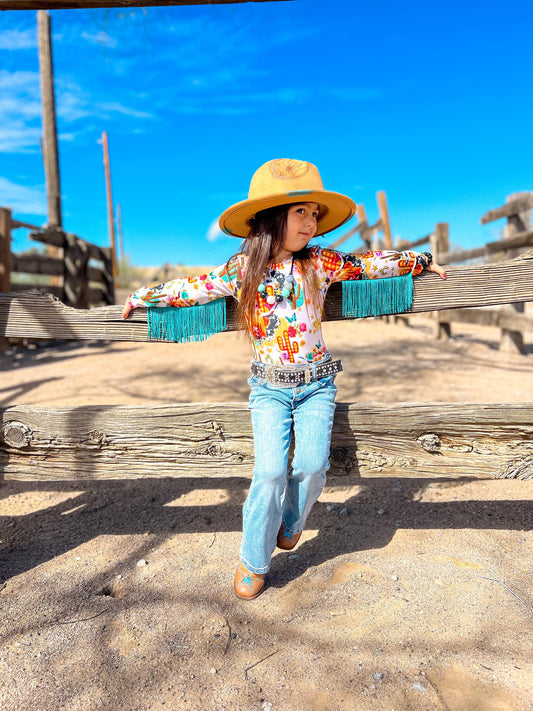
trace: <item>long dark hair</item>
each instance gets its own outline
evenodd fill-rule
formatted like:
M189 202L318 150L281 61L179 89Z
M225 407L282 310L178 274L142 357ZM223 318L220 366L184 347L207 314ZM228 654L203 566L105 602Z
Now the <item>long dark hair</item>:
M258 286L264 278L267 266L283 248L287 224L287 216L290 205L282 205L257 212L251 223L251 228L248 237L244 239L240 253L248 256L242 281L239 301L237 309L237 321L239 326L250 331L254 324ZM300 268L303 277L304 295L318 307L320 303L318 278L310 259L308 247L294 253L295 264ZM238 255L235 255L228 260L228 268L232 261Z

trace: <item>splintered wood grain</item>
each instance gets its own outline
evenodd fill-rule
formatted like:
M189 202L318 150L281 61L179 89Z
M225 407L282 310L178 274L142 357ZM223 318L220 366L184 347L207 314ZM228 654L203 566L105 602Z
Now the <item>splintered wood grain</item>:
M251 474L253 467L253 444L249 413L245 403L197 403L188 405L103 407L99 406L46 408L14 405L2 411L2 434L0 440L0 464L6 479L52 480L56 479L79 480L148 477L209 476L222 477ZM424 404L404 403L393 406L378 404L341 404L337 406L331 449L331 474L411 476L467 476L501 478L533 478L533 404Z

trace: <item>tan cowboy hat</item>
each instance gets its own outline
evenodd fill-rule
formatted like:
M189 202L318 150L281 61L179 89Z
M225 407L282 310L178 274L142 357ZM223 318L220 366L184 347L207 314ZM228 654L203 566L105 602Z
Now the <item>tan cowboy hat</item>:
M290 159L275 159L264 164L253 175L250 186L248 199L232 205L222 214L219 220L220 229L228 235L245 238L249 233L252 219L258 211L277 206L302 202L314 202L319 204L319 211L317 235L325 234L344 224L355 214L356 204L348 197L337 192L325 191L318 169L309 162Z

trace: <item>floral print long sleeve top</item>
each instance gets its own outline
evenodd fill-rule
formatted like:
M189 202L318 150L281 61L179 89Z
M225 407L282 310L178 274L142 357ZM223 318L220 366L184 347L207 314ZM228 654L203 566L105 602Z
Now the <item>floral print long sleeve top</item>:
M304 295L302 275L298 260L289 259L268 266L263 282L266 294L275 294L290 284L290 296L272 305L258 293L256 301L256 317L250 333L255 358L262 363L284 365L301 365L317 362L329 357L322 334L321 325L322 306L329 286L333 283L346 280L389 278L409 274L418 275L426 264L426 256L412 251L377 251L354 255L316 246L309 248L309 256L317 274L319 287L318 303L314 303ZM248 257L240 253L224 265L217 267L207 274L173 280L153 288L143 287L129 296L132 307L156 307L167 306L184 307L202 304L222 297L231 296L238 300Z

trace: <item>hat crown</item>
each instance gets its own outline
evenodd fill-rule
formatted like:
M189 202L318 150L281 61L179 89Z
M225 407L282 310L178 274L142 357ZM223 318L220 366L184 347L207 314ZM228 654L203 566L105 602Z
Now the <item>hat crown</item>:
M268 195L296 193L301 192L323 191L324 187L318 169L314 165L306 161L282 158L270 161L261 166L253 175L250 185L248 199L259 199Z

